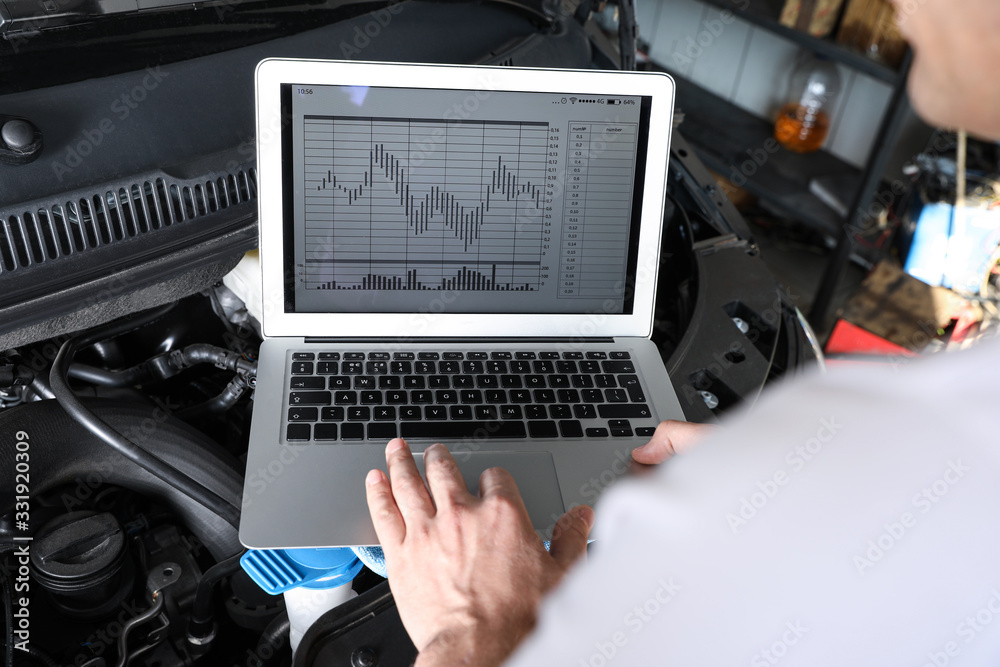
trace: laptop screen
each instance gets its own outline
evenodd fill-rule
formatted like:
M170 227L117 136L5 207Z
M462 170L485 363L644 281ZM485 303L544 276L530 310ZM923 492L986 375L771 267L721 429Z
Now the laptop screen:
M651 102L650 97L542 92L281 84L285 273L285 311L295 313L405 313L438 309L455 313L534 314L631 313Z

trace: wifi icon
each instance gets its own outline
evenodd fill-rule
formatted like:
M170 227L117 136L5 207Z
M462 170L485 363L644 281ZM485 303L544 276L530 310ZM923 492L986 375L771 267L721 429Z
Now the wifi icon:
M570 97L569 99L572 104L575 104L577 100L577 98L575 97Z

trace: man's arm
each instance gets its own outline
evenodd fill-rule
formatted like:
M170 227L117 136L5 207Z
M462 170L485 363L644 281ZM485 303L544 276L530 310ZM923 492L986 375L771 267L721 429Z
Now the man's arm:
M501 664L535 625L539 601L584 552L594 518L592 509L582 505L565 514L556 525L549 553L535 532L513 479L504 469L492 468L481 474L479 498L470 494L454 460L443 445L435 444L424 452L427 485L418 472L408 445L400 438L387 444L386 455L389 478L380 470L371 470L366 479L368 504L378 538L384 550L390 585L403 623L420 654L416 665L462 665L491 666Z

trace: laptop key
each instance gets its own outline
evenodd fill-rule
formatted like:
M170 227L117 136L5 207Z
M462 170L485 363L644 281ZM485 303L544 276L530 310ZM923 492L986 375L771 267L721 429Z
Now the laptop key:
M575 389L561 389L557 391L557 400L562 403L580 403L580 393Z
M572 352L568 351L563 353L563 358L565 359L576 360L583 359L584 356L582 352Z
M350 360L357 361L365 359L365 353L361 352L347 352L343 354L343 360Z
M397 376L386 375L378 377L378 385L380 389L397 389L401 388L401 378Z
M508 373L506 361L498 360L493 360L486 362L486 368L487 372L496 375Z
M484 373L485 366L483 362L478 360L467 360L462 363L462 369L463 373L475 375Z
M590 375L577 374L572 376L571 379L572 386L580 389L591 388L595 385L593 379Z
M304 361L297 361L292 363L291 372L294 375L312 375L314 371L314 365L312 362Z
M403 378L403 386L407 389L423 389L426 385L424 376L407 376Z
M507 393L503 390L488 390L484 392L486 403L496 404L505 403L507 402Z
M560 358L560 354L557 352L547 351L549 352L540 352L538 355L539 359L548 360L555 360Z
M558 422L560 432L563 438L574 438L583 437L583 430L579 421L573 420L562 420Z
M610 361L602 361L602 368L605 373L636 373L635 368L633 363L628 360L614 360Z
M286 439L289 441L307 441L310 439L311 431L311 425L307 423L295 423L291 424L288 424L286 430Z
M392 354L394 360L412 360L416 357L413 352L396 352Z
M477 390L462 390L460 393L461 402L465 404L479 404L483 402L483 395L481 391Z
M614 375L610 374L599 374L595 376L595 382L597 387L607 388L610 387L616 387L617 383Z
M578 373L578 369L577 365L575 361L556 361L556 372L563 374L573 374Z
M473 416L471 406L465 405L454 405L449 408L450 418L454 420L471 420Z
M395 405L407 403L408 397L406 392L402 390L395 391L391 390L385 393L386 403Z
M304 405L331 405L331 393L328 391L299 391L297 392L290 392L289 397L289 403L291 406Z
M354 388L359 389L374 389L376 386L376 379L372 376L354 376Z
M341 425L341 440L364 440L364 430L365 424L361 423L346 423Z
M315 357L314 353L308 352L296 352L292 354L292 359L296 361L312 361Z
M432 374L437 372L436 367L436 363L433 361L416 361L414 367L416 373L421 374Z
M330 407L325 407L321 409L321 417L323 421L343 421L345 418L345 411L343 407L337 406Z
M358 399L358 395L356 391L338 391L334 393L334 403L341 405L353 405L357 403Z
M442 420L447 419L447 415L446 406L426 406L424 409L424 417L428 420Z
M439 390L435 392L435 402L442 404L454 404L458 402L458 393L454 390Z
M321 390L325 388L326 382L324 378L311 376L297 376L291 378L290 387L292 390L303 389L319 389Z
M390 354L387 352L368 352L368 359L373 360L388 361L390 358Z
M390 365L390 372L394 374L403 375L412 373L412 363L409 361L393 361Z
M628 401L628 395L624 389L616 388L612 389L610 388L605 390L606 401L610 403L624 403Z
M428 390L415 390L410 392L410 401L413 403L430 403L433 399L433 394Z
M500 409L500 415L503 420L518 420L523 419L523 412L520 405L503 405Z
M532 398L529 390L511 390L509 393L511 403L531 403Z
M579 365L581 373L593 374L601 372L600 364L596 361L581 361Z
M607 438L610 434L607 428L587 428L585 431L587 437L603 438Z
M509 360L513 358L511 352L492 352L489 357L494 360Z
M626 351L613 351L608 354L611 359L630 359L630 354Z
M400 420L419 420L422 416L420 407L416 406L403 406L399 408Z
M579 419L593 419L597 417L596 410L593 405L586 403L581 403L573 406L573 414Z
M371 405L377 405L382 404L383 400L382 393L379 391L362 391L360 394L360 399L362 404Z
M524 386L531 388L544 388L546 385L544 375L533 374L524 376Z
M604 403L603 392L599 389L585 389L581 391L582 401L586 403Z
M558 433L556 423L553 421L528 421L528 430L531 437L538 438L553 438L558 437Z
M372 423L368 425L368 440L390 440L396 437L397 430L395 423Z
M633 435L632 428L630 422L624 419L613 419L609 421L609 429L613 437L628 437Z
M345 375L359 375L363 374L364 368L364 362L358 361L342 361L341 372Z
M464 353L460 352L446 352L441 356L445 360L460 360L464 359Z
M495 388L499 386L497 377L493 375L478 375L476 378L476 385L480 388Z
M597 406L598 412L601 418L610 419L647 418L653 417L647 404L606 404Z
M350 389L351 385L350 378L345 376L331 376L329 380L329 388L333 390L342 389Z
M321 361L317 363L317 373L323 375L336 375L339 371L339 363L335 361Z
M322 352L318 354L318 359L321 361L339 361L341 358L341 354L338 352Z
M317 407L294 407L288 409L288 421L297 422L310 422L317 421L319 417L319 412Z
M646 399L644 393L639 385L628 386L627 390L629 397L630 401L638 403L639 402L644 402Z
M505 388L520 388L524 385L522 385L521 377L518 375L501 375L501 386Z
M571 416L571 411L570 406L562 404L549 405L549 416L553 419L569 419Z
M556 374L548 376L549 387L556 388L564 388L570 386L569 377L563 374Z
M527 360L536 358L536 352L515 352L515 358L519 360Z
M440 373L447 374L455 374L460 372L460 366L458 361L446 360L448 361L441 361L438 367Z
M368 361L365 365L365 371L367 375L383 375L388 373L388 361L377 361Z
M520 421L454 421L433 423L419 422L405 422L400 425L401 436L405 438L423 438L439 440L455 438L526 438L524 423Z
M476 405L474 408L474 414L476 419L481 420L494 420L498 419L498 414L496 406L492 405Z
M653 435L655 431L655 427L635 427L635 435L640 436L649 437Z
M475 385L473 377L469 375L456 375L452 377L452 381L454 388L461 389L469 389L474 387Z
M476 360L484 360L488 358L488 354L485 352L470 352L466 355L467 359Z
M320 441L328 441L337 440L338 434L338 425L333 423L325 423L323 424L317 424L315 428L314 435L315 440Z
M547 419L548 415L545 405L528 405L524 407L525 416L530 420L540 420Z
M428 386L431 388L448 388L450 385L449 381L448 376L444 375L433 375L428 378Z
M425 361L432 361L440 359L440 354L436 352L419 352L417 355L417 359Z
M545 360L541 360L532 362L532 366L535 373L540 374L549 374L554 372L554 367L551 361Z
M353 406L347 408L347 421L369 421L371 418L371 413L370 408L361 406Z
M396 418L396 411L395 407L389 406L378 406L373 408L373 417L375 421L394 421Z
M555 392L550 389L533 390L533 396L536 403L544 403L548 404L555 403Z
M588 359L606 359L608 355L603 351L590 351L585 354Z

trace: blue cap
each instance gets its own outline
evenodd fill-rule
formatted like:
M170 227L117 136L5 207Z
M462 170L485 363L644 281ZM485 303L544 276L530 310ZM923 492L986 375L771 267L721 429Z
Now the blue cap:
M337 587L350 582L364 566L349 548L310 548L302 549L248 550L240 559L241 565L250 577L267 593L275 595L300 586L313 589L324 589Z

